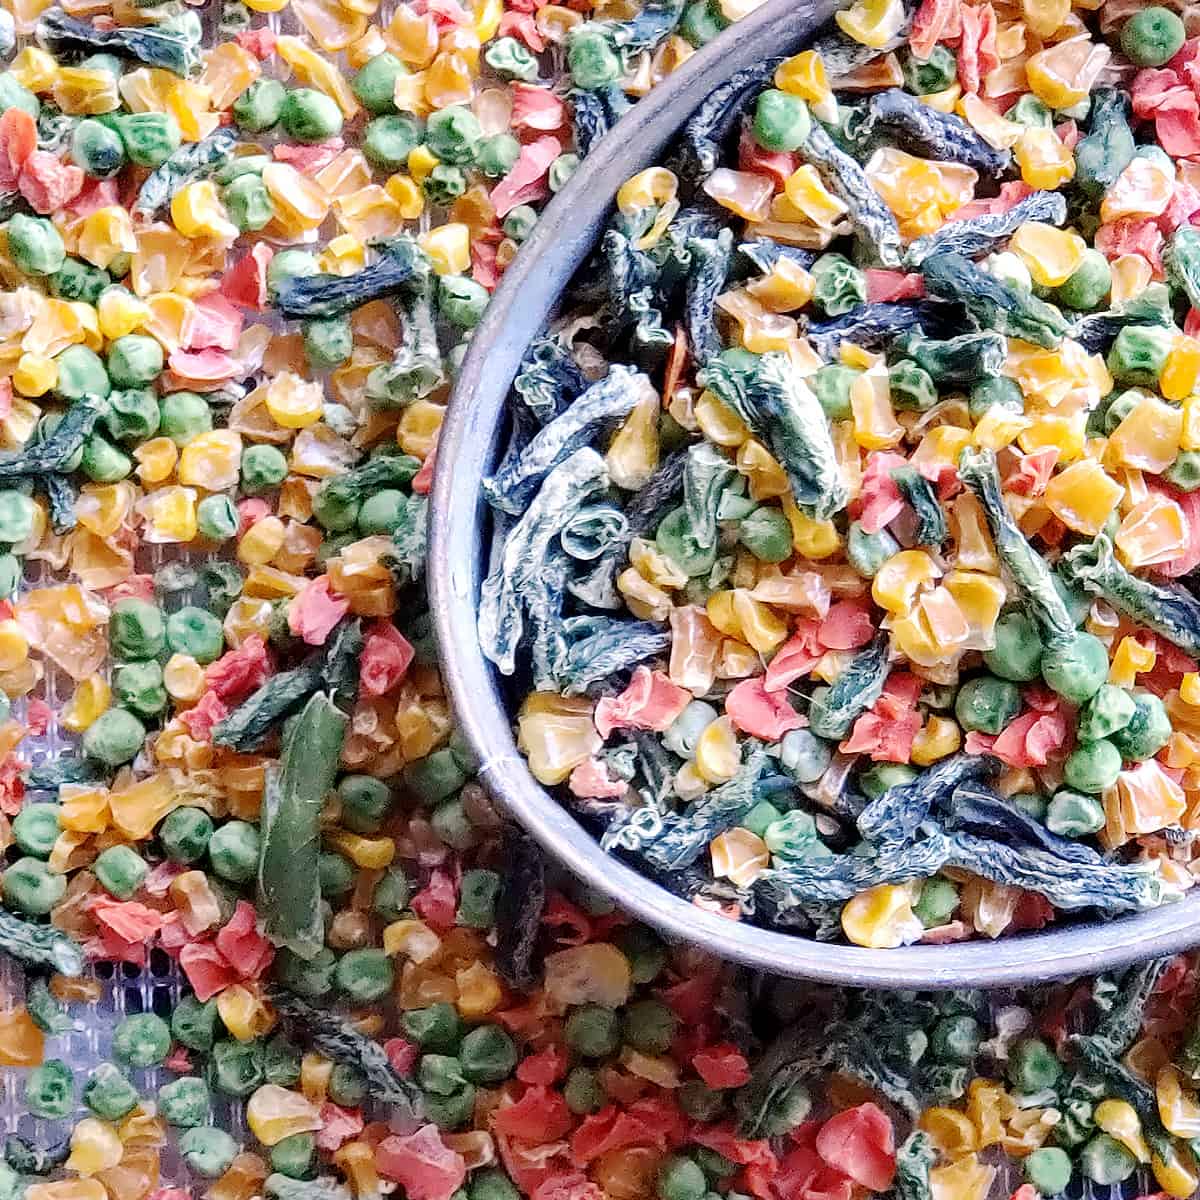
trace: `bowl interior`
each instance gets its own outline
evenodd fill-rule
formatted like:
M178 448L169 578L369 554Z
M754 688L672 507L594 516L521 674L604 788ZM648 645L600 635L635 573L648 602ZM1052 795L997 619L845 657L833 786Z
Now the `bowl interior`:
M1200 942L1200 896L1104 923L1077 922L1000 939L877 950L827 943L734 922L686 902L602 850L590 832L532 777L517 749L499 677L480 649L476 627L480 582L488 567L492 520L479 485L497 462L512 383L528 344L542 331L573 274L589 253L612 209L617 188L631 175L660 161L661 153L693 111L732 75L760 63L765 47L772 57L790 54L808 44L841 6L838 0L771 0L704 48L619 121L550 204L507 272L470 344L441 433L430 523L429 584L444 676L461 728L478 756L480 778L500 805L550 853L582 880L669 936L692 941L727 959L775 973L852 986L938 988L1014 985L1099 971L1179 951Z

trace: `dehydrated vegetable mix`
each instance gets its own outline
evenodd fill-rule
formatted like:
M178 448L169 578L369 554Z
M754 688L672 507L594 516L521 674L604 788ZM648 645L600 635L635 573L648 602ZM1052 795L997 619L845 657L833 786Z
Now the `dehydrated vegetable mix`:
M1094 920L1175 901L1194 882L1200 735L1200 607L1191 578L1200 561L1200 71L1194 12L1108 0L1095 4L861 0L836 16L838 31L787 59L769 59L716 91L687 124L662 165L631 177L558 322L531 348L513 388L511 438L487 489L504 551L482 592L480 643L513 685L515 730L532 772L595 830L603 845L691 901L739 920L879 949L1040 928L1068 913Z

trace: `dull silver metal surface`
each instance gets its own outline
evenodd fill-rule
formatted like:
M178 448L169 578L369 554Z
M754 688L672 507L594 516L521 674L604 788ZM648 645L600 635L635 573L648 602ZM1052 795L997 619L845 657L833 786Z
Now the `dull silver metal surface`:
M701 50L620 121L545 210L534 231L506 273L470 344L441 433L430 528L429 583L444 676L464 733L480 759L479 777L506 811L576 875L664 933L699 944L714 953L764 971L852 986L919 988L1005 986L1093 973L1200 944L1200 897L1105 923L1080 923L997 940L879 950L825 943L734 922L690 905L603 851L590 833L532 777L516 747L494 670L481 651L476 633L477 604L491 521L479 485L496 460L510 386L528 344L543 328L566 284L592 247L613 206L616 190L631 174L660 161L660 155L692 111L721 83L764 57L796 52L827 22L840 5L834 0L772 0Z

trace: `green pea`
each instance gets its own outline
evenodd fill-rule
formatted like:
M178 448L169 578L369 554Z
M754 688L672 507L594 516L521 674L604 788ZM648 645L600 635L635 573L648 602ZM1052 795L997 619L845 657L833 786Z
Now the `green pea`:
M707 575L712 569L716 561L717 546L702 547L696 539L690 515L685 505L680 505L665 516L659 524L655 537L657 548L688 576L693 577Z
M564 1027L564 1038L569 1049L576 1054L589 1058L602 1058L616 1052L621 1040L621 1022L617 1012L597 1004L586 1004L574 1009L567 1018Z
M486 288L466 276L441 276L438 285L438 299L439 311L451 324L464 329L472 329L479 323L491 297Z
M1111 740L1102 739L1079 744L1064 763L1064 778L1070 788L1086 793L1100 793L1115 783L1121 769L1122 761L1121 754Z
M371 114L379 115L397 112L394 97L396 81L410 73L402 61L390 52L384 51L371 58L356 74L352 82L354 94Z
M112 392L109 397L109 406L103 418L104 425L113 441L139 443L153 437L158 431L160 418L158 398L150 389L131 388Z
M875 799L881 796L894 787L907 785L917 777L914 769L904 764L880 763L865 771L860 775L859 784L860 788L868 798Z
M475 1105L476 1089L473 1084L465 1083L448 1095L426 1092L422 1093L422 1107L425 1116L441 1130L449 1132L459 1128L472 1118Z
M113 1036L113 1055L119 1063L136 1068L148 1068L161 1064L169 1054L171 1046L170 1028L162 1018L153 1013L144 1012L125 1017L118 1023Z
M595 1070L587 1067L575 1067L568 1074L563 1086L563 1095L569 1109L574 1113L581 1116L597 1112L607 1103L607 1096Z
M165 644L165 625L161 610L151 603L135 598L128 598L118 602L111 614L109 628L110 644L113 656L119 661L137 661L154 658L163 651Z
M146 729L136 716L122 708L111 708L99 716L84 733L82 742L83 750L86 756L111 767L121 766L135 758L145 741Z
M394 921L400 919L407 912L410 894L409 883L403 871L397 867L391 867L376 885L372 897L372 910L386 921Z
M338 794L341 804L341 820L346 827L357 833L373 833L378 830L392 803L392 793L390 787L383 781L367 775L348 775L343 777L338 786Z
M321 895L327 898L335 898L345 894L353 888L355 877L354 867L343 855L326 851L319 856L318 865L318 873Z
M330 1076L328 1087L330 1099L337 1105L348 1108L355 1108L363 1104L368 1095L368 1081L361 1069L348 1063L335 1063Z
M1112 276L1108 261L1100 251L1088 248L1080 264L1066 281L1056 289L1056 299L1059 304L1081 311L1089 311L1100 307L1108 297L1111 290Z
M240 232L254 232L263 229L275 215L275 205L261 177L253 174L245 174L236 178L223 190L221 198L230 219Z
M520 1200L521 1194L502 1169L491 1167L472 1172L467 1183L467 1200Z
M1020 710L1020 693L1014 682L989 675L983 675L967 681L960 689L955 702L955 715L964 729L991 734L999 734Z
M129 476L134 464L128 455L98 434L94 434L85 441L80 467L90 480L99 483L114 483Z
M629 963L632 981L637 985L649 984L660 976L667 964L667 952L662 940L651 930L644 925L628 925L615 936L615 943Z
M708 1190L707 1180L702 1169L693 1159L676 1154L665 1160L658 1172L656 1183L656 1189L659 1200L703 1200Z
M1200 451L1181 451L1163 476L1166 481L1182 491L1190 493L1200 488Z
M1024 412L1024 395L1016 381L1004 376L989 376L972 385L968 402L969 414L972 420L977 422L983 418L992 407L997 406L1007 411L1018 413Z
M770 801L764 800L756 803L742 819L740 825L761 838L768 828L784 816Z
M131 899L141 886L149 870L147 863L135 850L125 844L107 847L96 859L92 869L102 886L118 899L123 900Z
M940 92L951 86L957 77L957 60L955 55L948 47L939 44L934 46L927 59L922 60L910 51L905 52L902 68L905 83L909 90L918 95L927 95Z
M1155 387L1173 344L1173 331L1151 326L1125 326L1120 330L1108 354L1107 365L1115 381L1121 385Z
M758 144L766 150L776 152L789 152L797 150L808 136L811 129L811 120L807 105L798 97L771 87L758 95L753 122L753 133Z
M207 401L196 393L183 391L164 396L160 404L160 431L162 435L171 438L181 449L196 437L213 429L212 414Z
M1172 733L1171 722L1161 699L1149 692L1139 692L1132 695L1134 710L1128 722L1111 734L1111 740L1124 760L1141 761L1154 755L1166 744Z
M159 1112L169 1124L178 1127L195 1127L204 1123L209 1117L210 1095L208 1085L197 1076L184 1076L160 1088L157 1095Z
M41 105L36 95L21 85L11 71L4 71L0 76L0 112L10 108L18 108L28 113L36 119L40 115Z
M958 888L951 880L938 876L934 876L923 883L919 897L913 908L914 913L926 928L934 928L949 923L958 907L960 898Z
M957 1015L940 1018L930 1032L929 1051L938 1061L968 1064L972 1063L979 1049L982 1038L981 1026L973 1017L966 1015Z
M283 1139L271 1147L269 1156L272 1171L294 1179L306 1179L312 1176L316 1155L316 1146L315 1135L311 1133L297 1133Z
M205 1054L211 1049L218 1031L219 1016L215 997L203 1002L193 995L185 995L179 1000L171 1015L170 1026L173 1039L188 1048Z
M1040 676L1043 646L1036 624L1028 615L1018 609L1011 609L1001 615L996 624L994 635L995 646L983 654L984 663L994 675L1007 680L1026 682L1036 679Z
M405 785L424 805L438 805L461 789L469 779L469 774L459 759L450 748L443 748L406 767L403 776Z
M187 1166L198 1175L207 1179L217 1179L227 1171L241 1149L230 1133L212 1126L197 1126L186 1130L178 1139L179 1150Z
M517 1049L511 1037L498 1025L488 1024L475 1028L464 1037L459 1047L458 1056L464 1077L471 1082L478 1084L497 1084L508 1078L515 1068L518 1060Z
M61 809L57 803L26 803L19 813L13 818L12 833L17 846L24 854L43 859L48 858L61 831L59 820Z
M1044 649L1041 666L1042 676L1051 689L1072 703L1082 704L1093 696L1107 679L1109 665L1107 648L1099 639L1085 632L1077 632L1069 637L1053 643Z
M168 697L164 686L162 669L156 661L151 660L146 662L128 664L118 669L114 678L114 694L119 704L143 720L155 718L167 707Z
M257 873L260 850L260 837L258 827L247 822L235 820L225 823L215 830L209 842L208 855L214 872L222 878L234 883L245 883L254 879Z
M425 1052L455 1054L463 1036L462 1023L454 1006L447 1003L439 1003L428 1007L406 1011L401 1017L401 1026L406 1037L415 1042Z
M323 948L310 960L305 960L285 949L279 951L274 961L274 971L276 976L286 987L304 997L313 998L324 996L332 990L336 959L328 948Z
M406 166L409 154L422 143L422 126L417 118L408 114L380 116L368 122L363 132L362 151L372 165L383 170L396 171Z
M885 528L874 533L867 533L859 522L855 521L850 524L847 536L847 559L856 572L865 578L872 578L889 558L900 550L899 544Z
M539 72L538 61L523 44L513 37L503 37L497 39L490 44L484 54L484 58L489 67L503 79L531 82L537 78Z
M431 204L446 207L465 192L467 184L467 178L463 170L455 165L437 164L421 182L421 188L426 198Z
M474 160L477 145L484 135L477 116L468 108L460 105L452 105L432 113L428 118L426 128L426 141L428 148L441 162L452 165L468 165Z
M461 800L457 797L448 800L438 806L431 815L431 826L442 842L463 854L479 842L479 834L466 814Z
M660 1000L648 999L636 1002L626 1008L623 1023L623 1041L637 1050L649 1054L662 1055L667 1053L678 1030L678 1020L673 1011Z
M510 211L503 221L502 228L504 233L518 243L524 242L532 232L538 218L536 210L527 205L521 205Z
M232 104L233 118L240 127L250 132L262 132L268 130L279 121L287 93L279 81L271 79L258 79L249 85Z
M551 164L547 174L547 181L550 191L555 194L563 188L578 168L581 160L578 155L571 153L564 153L554 160Z
M722 1114L726 1105L726 1096L722 1091L710 1088L700 1080L688 1080L675 1093L682 1111L693 1120L706 1123L717 1120Z
M220 621L206 610L192 606L187 606L172 614L166 621L165 634L167 647L173 653L190 655L203 665L207 665L220 657L224 650L224 634Z
M48 1059L30 1072L25 1081L24 1090L24 1100L26 1108L35 1117L53 1120L61 1119L71 1114L75 1107L75 1084L73 1072L67 1064L59 1059Z
M136 166L154 169L158 167L180 147L181 133L175 118L168 113L146 112L140 113L122 114L116 117L116 129L122 140L127 158Z
M82 1097L84 1104L95 1116L108 1121L118 1121L127 1115L138 1102L139 1096L137 1091L117 1067L110 1063L102 1063L93 1072L83 1090Z
M272 259L267 271L267 280L268 290L272 297L276 295L280 284L287 280L299 278L306 278L320 273L316 258L310 251L297 248L290 248L276 253Z
M112 279L107 272L80 259L67 257L62 266L49 280L51 292L56 296L71 301L80 301L94 306L105 289L112 285Z
M1126 1148L1107 1133L1100 1132L1091 1137L1081 1151L1078 1158L1079 1168L1083 1177L1101 1185L1110 1186L1122 1183L1131 1177L1137 1169L1137 1159Z
M1127 20L1121 30L1121 47L1131 62L1140 67L1160 67L1176 55L1183 45L1186 35L1184 24L1178 15L1166 7L1156 5L1140 9Z
M793 553L791 524L779 508L761 506L741 521L738 527L738 539L755 558L768 563L780 563L791 557Z
M332 368L348 360L353 350L353 337L349 317L337 316L324 319L307 321L303 325L302 330L305 353L310 363L317 368Z
M1029 128L1051 128L1054 120L1052 111L1039 99L1031 93L1025 93L1004 114L1006 119Z
M390 959L381 949L368 948L348 952L339 960L335 973L335 984L356 1003L368 1003L379 999L388 994L394 983L394 970Z
M355 527L360 506L358 498L341 499L337 493L325 488L318 488L312 500L313 515L319 524L326 530L332 533L343 533Z
M107 397L111 390L111 384L103 362L95 352L83 345L76 344L68 347L56 357L58 376L53 393L59 398L70 403L80 400L86 396Z
M15 266L26 275L51 276L62 267L66 257L65 247L61 236L51 222L44 218L31 216L18 212L9 219L7 226L7 241L9 254Z
M1023 1161L1023 1169L1026 1180L1031 1184L1044 1196L1053 1196L1065 1191L1071 1180L1072 1166L1070 1158L1064 1150L1058 1147L1041 1147L1028 1155Z
M297 88L287 93L280 110L279 121L284 132L291 138L299 142L310 144L322 142L341 133L343 125L342 113L336 102L323 92L310 88Z
M168 858L172 861L188 865L200 861L207 852L214 830L212 819L204 810L192 807L182 807L167 815L159 827L158 837Z
M1046 1042L1035 1036L1018 1040L1011 1048L1006 1068L1007 1077L1015 1089L1021 1092L1035 1093L1056 1085L1062 1073L1062 1065Z
M212 495L204 498L197 506L197 528L201 536L211 541L223 543L237 534L240 522L236 507L229 497L222 495Z
M590 90L604 87L619 78L624 69L620 58L605 35L585 24L572 29L568 37L568 50L567 59L568 69L576 86Z
M1044 822L1051 832L1067 837L1081 837L1096 833L1105 826L1106 819L1103 807L1093 796L1065 789L1056 793L1048 805Z
M239 1098L246 1098L265 1082L263 1043L259 1040L240 1042L226 1039L217 1041L213 1044L208 1069L209 1083L222 1093Z
M866 276L841 254L825 253L816 260L811 270L814 281L813 302L824 315L831 317L842 315L866 302Z
M501 878L495 871L479 868L464 872L460 889L460 896L455 922L466 927L484 930L490 929L495 921L495 908L501 885Z
M938 390L928 372L911 360L903 359L891 365L888 370L890 392L894 407L900 410L927 411L938 401Z
M1105 683L1080 710L1077 728L1077 737L1082 741L1090 741L1108 737L1126 726L1134 715L1136 704L1134 698L1127 690Z
M64 897L66 886L66 876L51 873L44 861L27 855L4 869L1 883L5 902L19 911L31 915L46 915Z
M0 541L15 544L23 542L31 536L34 527L35 509L33 501L24 493L10 489L0 490Z
M163 369L164 361L162 348L158 341L151 337L137 334L129 334L118 338L109 344L107 355L107 368L109 379L118 388L140 387L155 380Z

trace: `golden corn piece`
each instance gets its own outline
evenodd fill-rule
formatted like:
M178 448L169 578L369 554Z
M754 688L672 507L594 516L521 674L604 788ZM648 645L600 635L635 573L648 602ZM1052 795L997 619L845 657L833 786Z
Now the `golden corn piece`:
M469 966L458 970L454 976L458 994L455 1003L461 1016L467 1020L481 1020L499 1007L504 998L504 991L499 979L483 962L476 961Z
M72 1131L70 1139L71 1153L64 1164L64 1168L86 1178L116 1166L122 1160L123 1146L116 1129L110 1123L91 1117L79 1121Z
M1121 640L1111 660L1109 675L1109 682L1117 686L1130 688L1134 686L1138 674L1148 672L1154 668L1158 653L1152 648L1144 645L1134 637L1126 636Z
M174 700L189 703L198 700L205 690L205 679L204 670L193 656L181 653L174 653L163 668L163 682L169 696Z
M740 767L740 746L731 722L727 716L722 716L708 725L697 740L694 764L697 772L708 784L720 784L732 779Z
M939 760L957 752L961 745L961 730L953 719L937 716L930 716L925 725L914 737L911 753L912 762L921 766L928 766Z
M360 868L367 870L378 870L389 866L395 858L396 849L394 840L389 837L380 837L370 838L358 835L345 830L335 830L326 835L326 841Z
M22 395L35 398L40 397L55 386L58 376L58 366L55 360L44 355L25 352L20 355L12 377L13 388Z
M441 949L442 941L438 934L422 921L414 919L402 919L388 925L383 932L383 948L387 955L401 955L418 964L427 961L438 955Z
M111 705L111 689L103 676L95 673L80 681L60 717L61 724L73 732L82 733Z
M226 1028L238 1041L248 1042L267 1034L276 1024L275 1014L257 992L243 984L235 984L224 989L217 997L218 1012Z
M319 1109L302 1094L273 1084L263 1084L252 1094L246 1106L247 1124L258 1140L267 1146L274 1146L287 1137L320 1129L322 1125Z
M264 518L251 526L241 538L238 544L237 555L239 560L249 565L263 565L269 562L283 546L286 534L285 526L279 518L272 515Z
M848 901L842 909L841 924L847 939L855 945L878 949L893 948L916 941L924 931L924 927L911 909L911 892L907 886L883 884L866 890Z

